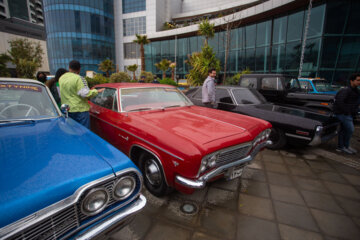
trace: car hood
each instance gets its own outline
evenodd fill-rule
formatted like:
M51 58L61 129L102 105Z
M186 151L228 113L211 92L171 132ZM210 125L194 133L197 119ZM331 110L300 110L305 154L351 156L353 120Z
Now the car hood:
M0 227L22 218L32 213L72 195L79 187L93 180L97 179L106 175L113 174L113 170L109 163L96 152L95 149L88 140L88 134L93 135L91 132L70 119L61 118L36 121L32 123L28 122L4 125L0 125L0 148L1 158L0 167L1 171L0 178L0 210L1 214L0 221Z

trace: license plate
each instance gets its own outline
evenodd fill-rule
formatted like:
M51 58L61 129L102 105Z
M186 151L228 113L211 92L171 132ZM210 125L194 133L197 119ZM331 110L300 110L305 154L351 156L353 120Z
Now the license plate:
M237 178L241 176L243 171L243 170L242 166L241 168L234 168L229 171L229 175L228 179L231 180L235 178Z

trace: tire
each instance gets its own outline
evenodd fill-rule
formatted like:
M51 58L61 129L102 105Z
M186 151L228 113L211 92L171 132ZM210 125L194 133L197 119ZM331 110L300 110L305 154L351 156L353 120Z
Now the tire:
M286 137L284 131L278 128L272 128L271 131L269 138L272 142L272 144L267 146L267 148L272 149L279 149L283 148L286 144L287 142Z
M149 192L158 197L161 197L166 195L170 193L171 192L171 188L166 184L165 178L162 167L157 158L155 157L151 154L145 152L143 153L142 153L139 159L140 167L141 170L144 178L144 183Z

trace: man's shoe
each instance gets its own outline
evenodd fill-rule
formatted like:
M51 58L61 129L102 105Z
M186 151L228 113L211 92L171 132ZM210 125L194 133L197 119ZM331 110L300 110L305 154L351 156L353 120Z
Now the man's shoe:
M348 148L344 148L343 147L342 152L349 154L356 154Z
M336 149L336 153L337 152L341 153L342 152L344 148L337 147Z
M351 147L346 148L351 151L355 154L358 152L357 150Z

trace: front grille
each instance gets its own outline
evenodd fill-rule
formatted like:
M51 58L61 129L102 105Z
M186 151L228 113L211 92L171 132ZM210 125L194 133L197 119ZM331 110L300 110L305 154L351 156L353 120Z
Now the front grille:
M114 184L116 182L116 178L92 187L97 187L101 186L105 187L110 195L110 198L106 208L101 212L97 215L93 216L88 216L83 214L80 210L80 205L81 201L86 194L91 188L89 189L80 197L78 202L58 212L42 221L30 226L26 229L6 239L17 240L34 239L38 240L53 239L57 239L62 238L64 234L68 234L82 227L82 225L86 224L99 217L104 213L111 209L124 203L128 201L138 194L141 189L141 181L136 173L132 172L126 175L131 175L135 177L137 186L132 195L126 199L121 201L116 201L111 195Z
M224 151L220 151L220 152L216 161L216 164L221 164L230 162L241 159L247 155L251 147L251 145L242 145L240 146L236 146Z
M323 130L321 134L321 136L325 136L335 133L337 131L338 125L339 124L335 123L330 125L329 125L323 128Z

